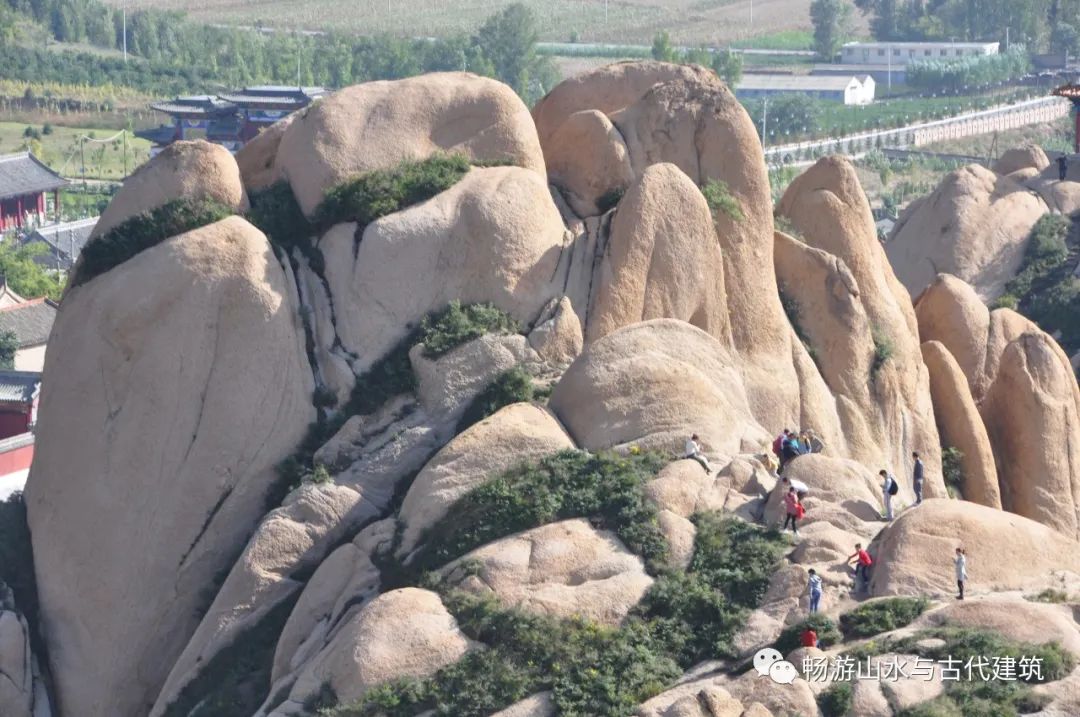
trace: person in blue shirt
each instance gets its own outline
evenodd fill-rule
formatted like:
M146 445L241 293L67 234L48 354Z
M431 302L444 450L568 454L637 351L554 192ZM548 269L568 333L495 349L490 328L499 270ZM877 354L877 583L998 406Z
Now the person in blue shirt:
M815 569L809 569L809 583L808 583L810 599L809 610L810 614L814 614L818 612L822 593L822 578L817 574Z

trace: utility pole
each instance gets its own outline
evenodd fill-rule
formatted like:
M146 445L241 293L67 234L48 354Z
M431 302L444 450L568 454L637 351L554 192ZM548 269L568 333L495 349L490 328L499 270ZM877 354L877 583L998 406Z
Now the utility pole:
M126 64L127 60L127 41L126 18L126 2L122 10L123 23L122 24L122 33L123 55L123 59Z
M750 0L749 7L749 23L752 30L753 24L753 0Z
M1006 26L1006 52L1008 52L1010 45L1010 28Z
M762 132L762 136L761 138L763 149L765 148L767 140L767 105L768 97L763 95L763 109Z

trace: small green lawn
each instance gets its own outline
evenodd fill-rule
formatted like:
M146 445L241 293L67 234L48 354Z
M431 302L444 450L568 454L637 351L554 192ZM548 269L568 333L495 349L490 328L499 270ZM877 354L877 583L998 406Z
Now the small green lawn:
M122 180L125 176L125 155L123 138L118 136L109 143L86 141L82 152L78 151L80 138L86 136L100 141L117 135L117 130L59 126L52 126L50 134L44 134L42 126L13 122L0 122L0 155L29 150L52 169L69 178L81 178L83 174L81 160L85 156L85 177L92 179ZM128 175L136 167L149 159L151 143L128 134L127 139L126 166ZM37 132L40 137L27 137L25 133L28 127Z

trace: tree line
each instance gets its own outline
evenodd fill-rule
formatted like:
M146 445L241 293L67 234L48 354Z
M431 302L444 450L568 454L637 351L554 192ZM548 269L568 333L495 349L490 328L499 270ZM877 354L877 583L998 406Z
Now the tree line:
M15 27L20 20L31 19L56 42L83 42L109 49L121 49L125 37L120 13L96 0L0 0L0 63L7 78L95 85L109 82L150 92L170 94L208 89L207 85L238 86L257 83L320 85L336 87L373 80L396 79L434 71L468 71L501 79L528 100L537 99L559 80L549 59L536 54L537 29L533 13L524 5L512 5L492 16L473 34L432 40L395 38L390 36L358 37L339 34L311 35L217 27L187 21L178 13L142 9L127 15L127 49L133 61L84 53L55 52L19 40Z

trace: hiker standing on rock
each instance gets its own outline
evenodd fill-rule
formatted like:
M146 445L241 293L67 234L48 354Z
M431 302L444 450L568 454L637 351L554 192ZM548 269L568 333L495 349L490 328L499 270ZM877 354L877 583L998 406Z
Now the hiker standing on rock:
M847 558L848 565L854 560L858 560L855 567L856 585L856 592L860 589L860 581L862 590L869 591L869 570L873 563L872 559L868 552L864 550L861 543L855 545L856 552Z
M790 521L794 535L798 536L798 531L796 522L800 515L802 507L799 501L795 487L790 487L784 497L786 516L782 530L786 530Z
M924 472L924 465L918 452L913 452L912 457L914 459L913 474L913 486L916 499L916 505L922 504L923 496Z
M685 458L694 460L700 464L706 472L707 475L711 474L711 468L708 459L702 452L698 434L694 433L686 442L685 447Z
M957 600L964 600L964 589L967 578L966 567L966 551L960 547L956 547L956 556L954 561L956 578L958 590Z
M809 588L809 610L810 614L814 614L818 612L822 593L822 581L821 576L817 575L816 570L811 568L808 572L809 576L808 586Z
M892 503L892 499L898 492L898 484L893 476L883 469L878 473L883 479L882 489L886 520L892 521L894 518Z
M1068 173L1068 156L1064 154L1057 159L1059 174L1059 180L1063 182L1065 181Z

